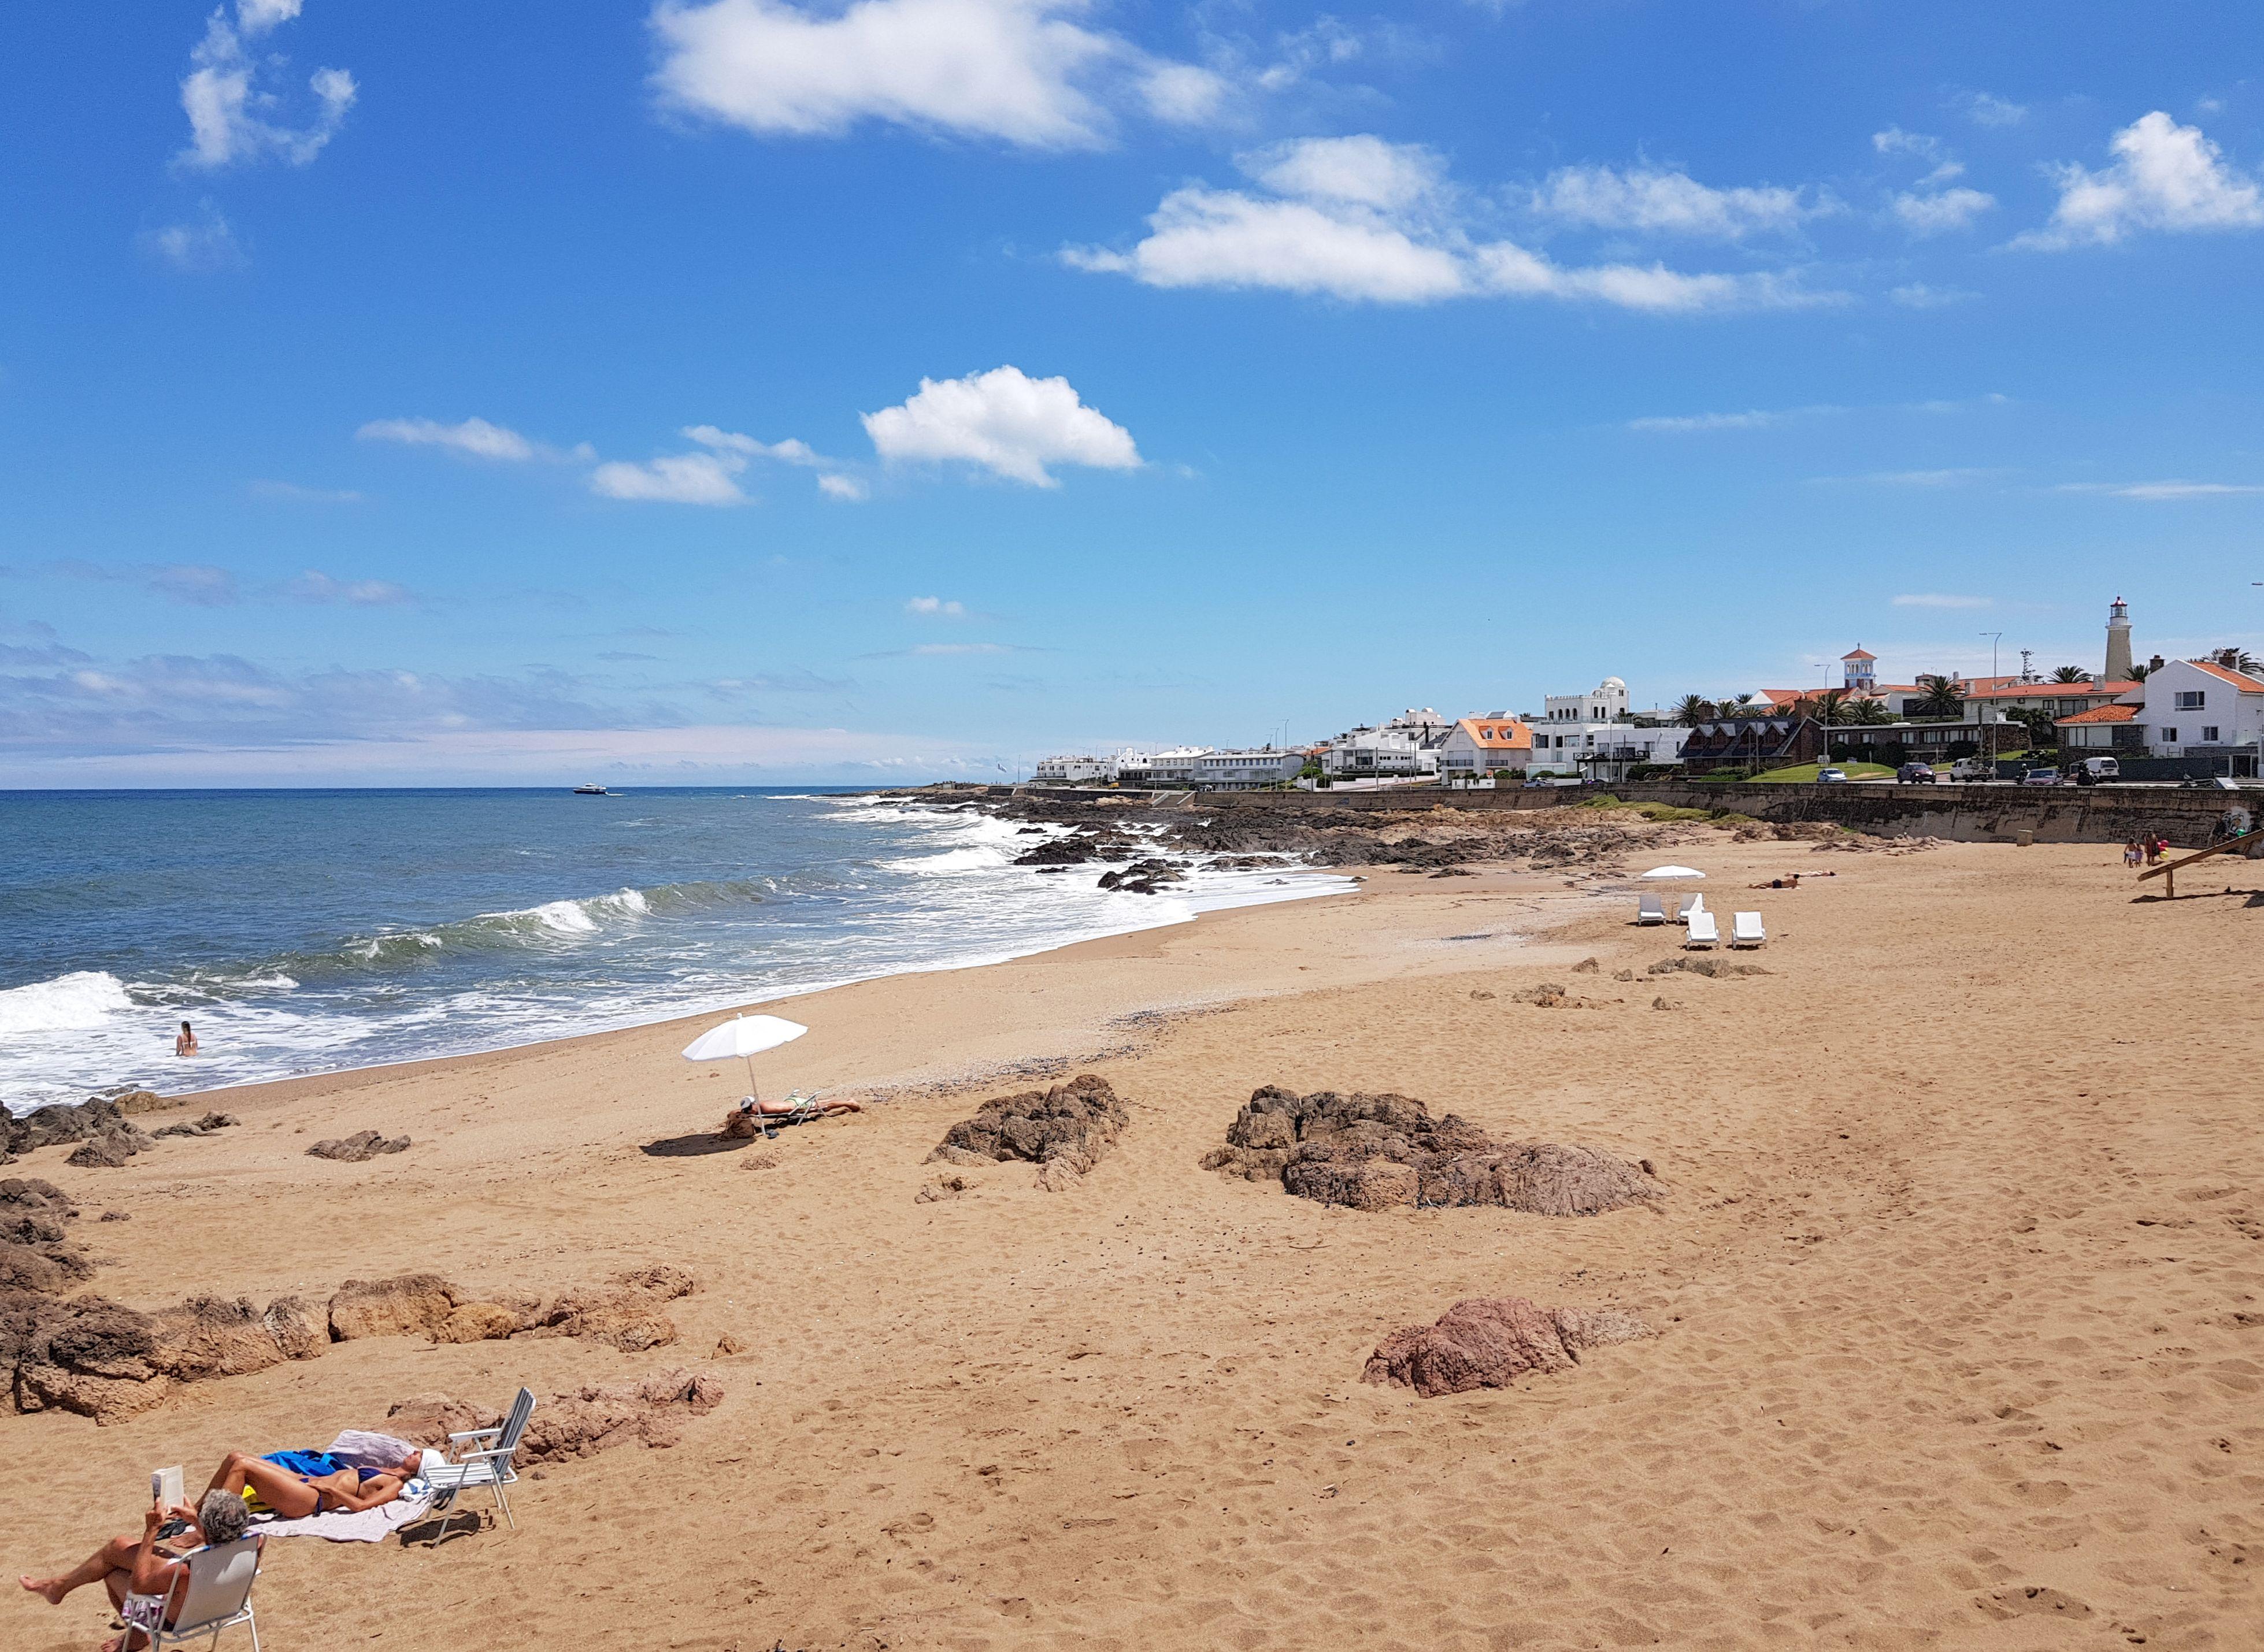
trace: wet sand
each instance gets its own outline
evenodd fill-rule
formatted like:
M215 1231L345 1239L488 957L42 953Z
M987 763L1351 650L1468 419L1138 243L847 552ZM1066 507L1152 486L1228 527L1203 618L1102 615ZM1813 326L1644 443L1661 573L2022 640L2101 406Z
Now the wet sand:
M49 1177L83 1200L103 1294L146 1308L194 1292L324 1297L345 1279L432 1269L468 1286L555 1290L649 1261L690 1269L701 1290L668 1307L682 1340L640 1355L565 1338L432 1346L414 1337L337 1344L319 1359L192 1386L171 1406L107 1428L62 1415L9 1416L0 1530L11 1569L49 1570L135 1525L150 1467L323 1441L418 1392L503 1402L520 1380L546 1394L680 1365L711 1373L728 1395L671 1451L624 1450L546 1469L515 1497L520 1525L423 1551L277 1540L256 1597L270 1645L314 1645L368 1631L438 1649L563 1644L700 1648L1571 1647L2248 1648L2264 1643L2264 1202L2252 955L2264 870L2236 866L2176 902L2137 902L2113 847L1948 845L1913 854L1831 853L1709 833L1662 856L1706 869L1709 905L1767 915L1766 976L1645 975L1673 937L1628 924L1635 902L1527 874L1374 877L1358 896L1244 910L983 968L867 982L771 1006L814 1031L758 1063L767 1088L814 1083L872 1098L867 1111L732 1153L674 1155L741 1090L744 1069L689 1066L675 1054L702 1019L487 1055L226 1092L244 1127L89 1171L44 1148L7 1172ZM1339 1213L1196 1168L1254 1086L1409 1093L1491 1129L1650 1157L1670 1192L1660 1209L1559 1221L1497 1210ZM1357 1380L1380 1337L1480 1293L1636 1310L1661 1333L1516 1388L1428 1400ZM919 1204L925 1152L1017 1063L1106 1076L1133 1108L1121 1144L1078 1188L1048 1194L1025 1164L967 1172L972 1192ZM9 1590L0 1641L29 1649L93 1645L107 1616L91 1593L54 1610ZM410 1151L357 1166L307 1158L306 1143L367 1127L413 1138ZM1510 995L1558 981L1593 1007L1542 1009ZM1796 891L1747 891L1757 878L1823 870Z

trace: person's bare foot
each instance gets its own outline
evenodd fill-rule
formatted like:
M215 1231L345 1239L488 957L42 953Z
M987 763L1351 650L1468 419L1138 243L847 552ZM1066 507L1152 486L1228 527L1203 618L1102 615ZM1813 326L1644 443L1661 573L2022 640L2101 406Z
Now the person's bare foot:
M27 1591L39 1594L51 1605L60 1605L63 1596L60 1579L36 1580L28 1575L19 1576L20 1585Z

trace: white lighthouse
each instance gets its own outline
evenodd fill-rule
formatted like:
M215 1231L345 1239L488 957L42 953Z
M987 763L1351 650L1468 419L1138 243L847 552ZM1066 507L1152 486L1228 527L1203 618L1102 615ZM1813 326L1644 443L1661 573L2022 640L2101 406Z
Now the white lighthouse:
M2111 603L2107 627L2107 636L2102 683L2130 682L2133 665L2128 605L2120 596Z

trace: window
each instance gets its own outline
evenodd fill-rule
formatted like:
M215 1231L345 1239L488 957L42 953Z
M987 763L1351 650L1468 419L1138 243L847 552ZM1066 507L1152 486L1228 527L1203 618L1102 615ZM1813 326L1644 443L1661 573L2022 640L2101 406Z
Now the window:
M2209 725L2202 727L2201 738L2202 743L2217 743L2219 740L2219 726Z
M2166 745L2174 745L2179 743L2179 732L2175 727L2166 727L2160 730L2160 743Z
M2175 708L2181 710L2202 710L2205 705L2205 696L2203 691L2181 691L2174 693Z

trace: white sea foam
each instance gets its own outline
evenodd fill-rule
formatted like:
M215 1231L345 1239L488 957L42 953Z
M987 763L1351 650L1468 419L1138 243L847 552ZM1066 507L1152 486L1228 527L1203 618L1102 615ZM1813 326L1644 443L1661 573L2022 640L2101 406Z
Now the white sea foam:
M100 1027L110 1017L135 1008L122 982L105 971L76 971L46 981L0 991L0 1037Z

